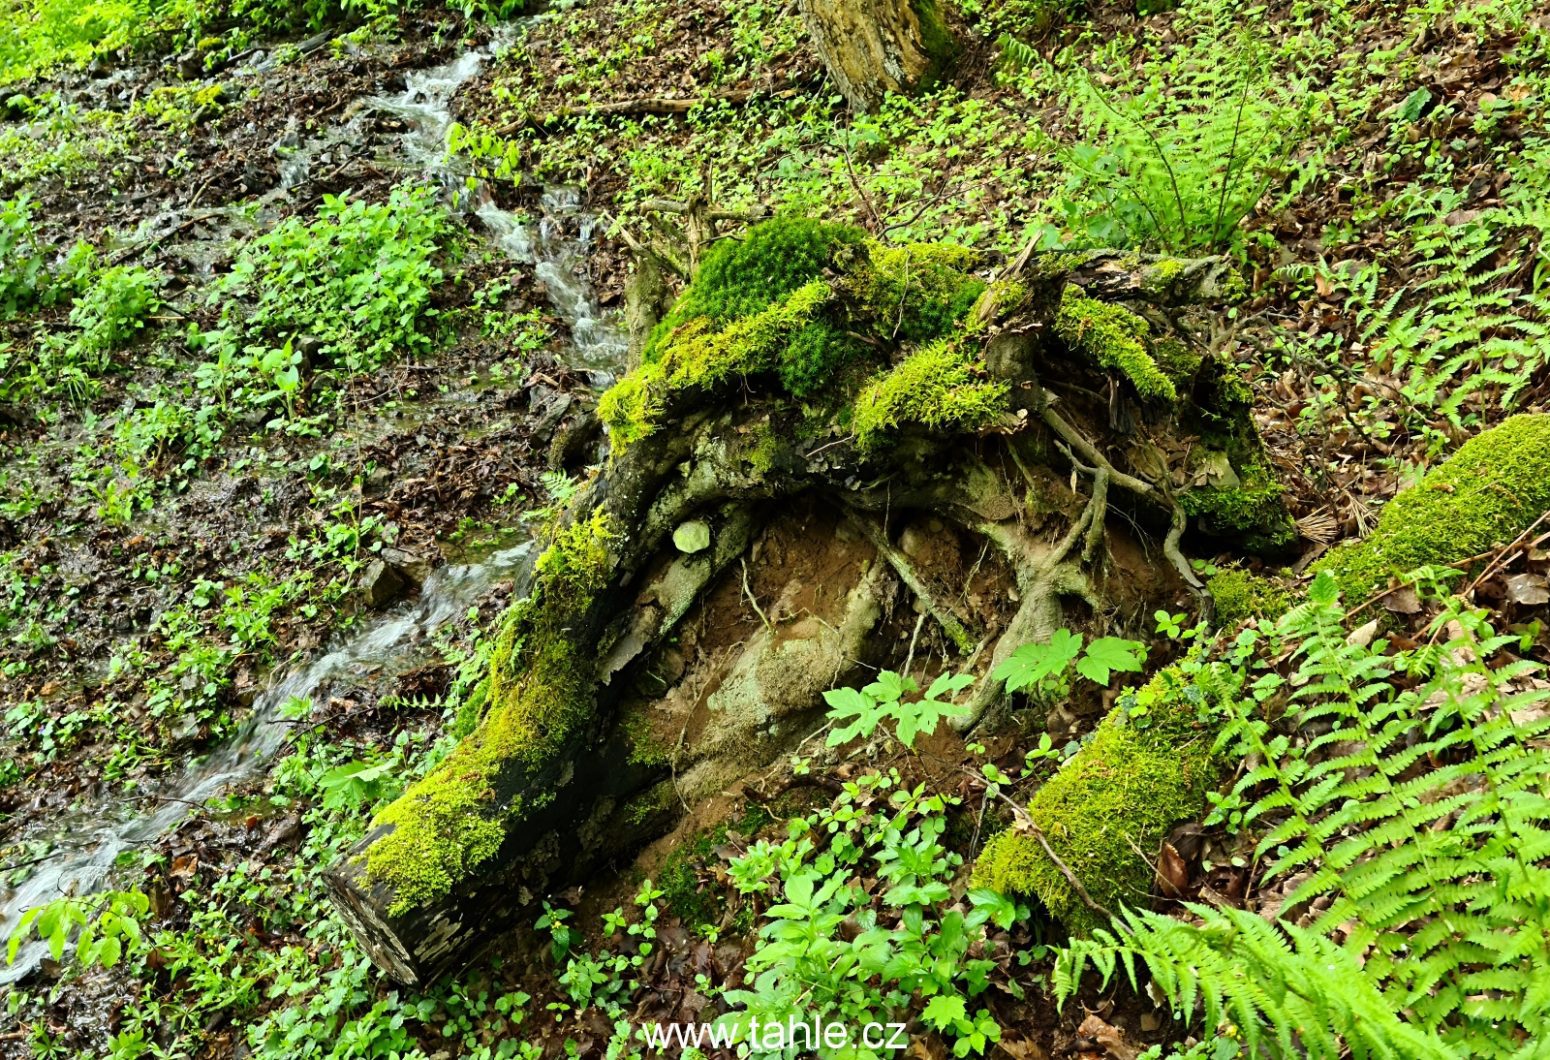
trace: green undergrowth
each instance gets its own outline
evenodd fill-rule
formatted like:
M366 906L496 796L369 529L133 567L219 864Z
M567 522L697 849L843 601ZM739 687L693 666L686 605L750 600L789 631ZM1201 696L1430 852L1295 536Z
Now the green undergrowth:
M231 271L214 285L206 301L221 308L217 327L191 336L206 358L196 373L199 386L222 403L276 408L280 423L298 418L307 398L317 405L326 392L317 379L375 370L388 360L428 353L437 342L435 296L445 277L440 264L452 250L452 227L429 187L402 185L382 204L326 195L313 221L294 216L243 247Z
M239 50L256 37L273 37L313 31L329 26L385 22L418 5L416 0L305 0L299 4L279 0L88 0L84 4L63 0L5 0L0 5L0 85L11 84L49 73L58 66L79 66L118 55L149 56L190 46L213 59ZM472 0L467 6L476 10L491 5Z
M1231 666L1197 651L1178 666L1163 671L1142 691L1125 697L1083 748L1028 801L1028 817L1099 904L1108 908L1140 902L1149 893L1152 873L1147 861L1172 824L1199 816L1218 772L1211 753L1221 728L1219 707L1241 693L1243 655ZM1518 416L1464 444L1452 457L1390 502L1369 538L1341 547L1315 565L1313 574L1330 576L1351 601L1364 601L1390 581L1425 566L1445 567L1474 557L1527 531L1550 507L1550 415ZM1039 896L1053 915L1078 935L1103 924L1029 831L1013 828L991 840L976 865L977 879L985 885ZM1214 575L1210 584L1224 624L1252 615L1273 623L1295 600L1283 589L1239 570ZM1253 644L1258 635L1249 630L1245 644Z
M1348 605L1332 572L1318 574L1303 601L1275 621L1239 634L1214 666L1238 675L1240 693L1222 699L1220 750L1247 764L1210 819L1251 840L1254 865L1278 899L1264 912L1192 903L1183 921L1133 905L1061 952L1053 980L1058 997L1072 997L1089 967L1105 985L1119 974L1138 987L1141 970L1181 1019L1230 1020L1250 1055L1466 1057L1538 1057L1550 1008L1537 971L1550 931L1550 880L1541 857L1550 831L1543 665L1522 656L1523 636L1497 632L1487 614L1426 580L1420 595L1437 604L1426 641L1409 648L1349 635Z
M368 876L391 885L394 892L393 913L399 913L442 897L497 851L526 806L500 789L509 772L539 769L587 719L593 690L588 649L572 635L610 572L610 530L600 513L560 531L536 565L532 593L509 613L492 652L484 720L441 764L375 817L371 825L391 827L364 852Z

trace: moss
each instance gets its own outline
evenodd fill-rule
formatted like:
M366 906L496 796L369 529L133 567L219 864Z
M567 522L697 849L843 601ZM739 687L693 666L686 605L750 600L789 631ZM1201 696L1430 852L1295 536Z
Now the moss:
M1143 901L1151 889L1152 871L1148 863L1174 824L1198 816L1207 789L1219 781L1220 771L1210 751L1213 735L1199 726L1197 704L1206 698L1175 668L1169 667L1130 697L1100 725L1088 743L1032 796L1026 811L1058 856L1096 902L1112 910ZM973 883L1005 892L1034 895L1074 934L1083 934L1102 924L1033 835L1014 827L991 838L975 864ZM1138 717L1148 722L1145 728L1131 719Z
M986 380L982 368L955 345L946 341L930 344L910 354L897 366L878 375L857 396L851 420L858 448L865 451L873 449L900 427L913 424L933 430L974 431L997 422L1009 409L1009 387L1006 382Z
M1329 570L1338 576L1347 599L1353 603L1366 600L1397 578L1421 566L1455 563L1512 540L1550 508L1550 414L1518 415L1466 442L1452 457L1426 474L1417 485L1400 493L1382 510L1377 527L1366 539L1339 547L1314 565L1312 573Z
M912 0L911 6L920 24L920 38L924 52L931 61L931 66L921 78L919 87L927 86L941 79L945 74L959 51L959 43L949 28L937 0Z
M667 766L670 761L671 750L653 730L651 723L651 711L649 707L643 706L630 711L621 718L620 726L629 743L628 761L633 764L649 767Z
M958 327L987 287L984 281L972 275L975 258L972 252L957 245L916 243L894 247L870 242L868 263L846 287L859 316L868 321L874 335L888 341L916 343L944 337Z
M1067 285L1055 321L1055 332L1071 349L1081 351L1100 367L1118 372L1129 379L1141 397L1172 402L1177 400L1177 390L1174 383L1148 352L1147 344L1150 328L1143 318L1119 305L1086 297L1078 286Z
M716 327L758 313L820 277L832 266L835 254L844 247L862 244L866 236L861 229L797 216L780 216L750 228L743 239L717 242L706 255L693 284L654 331L646 346L645 360L653 360L663 341L686 323L701 317Z
M1204 361L1204 354L1191 349L1187 344L1175 338L1167 337L1158 340L1153 347L1153 357L1159 368L1173 381L1176 391L1183 392L1198 374Z
M1214 602L1216 622L1222 626L1231 626L1249 618L1275 618L1288 609L1293 603L1292 594L1276 580L1239 569L1228 569L1211 576L1207 581L1207 588Z
M1151 262L1148 267L1144 279L1144 289L1153 293L1165 292L1185 270L1185 264L1180 258L1164 257Z
M727 903L727 894L719 889L708 893L700 886L698 869L717 856L716 852L728 842L730 832L734 830L744 837L751 837L772 820L770 813L762 806L750 803L741 818L699 831L675 847L664 861L655 881L662 893L665 908L689 925L714 924L721 920Z
M395 899L389 911L395 915L443 896L499 849L512 824L528 807L496 790L499 777L514 765L537 767L553 756L590 715L592 699L591 660L586 646L574 642L572 633L612 569L608 543L612 534L600 512L561 531L536 564L533 593L510 611L494 648L488 685L488 710L479 726L439 765L374 818L372 826L393 826L365 851L367 876L392 885Z
M696 317L681 325L658 346L654 358L628 374L600 397L597 414L608 427L616 454L651 433L668 393L689 388L708 389L735 377L783 369L787 359L813 353L806 346L792 354L790 338L814 326L833 293L825 281L813 280L748 316L715 329L706 317Z
M1239 469L1240 483L1232 486L1206 486L1194 488L1180 494L1177 501L1186 513L1198 519L1202 530L1216 537L1233 539L1253 552L1273 552L1290 544L1296 537L1295 525L1286 512L1282 499L1284 488L1273 479L1265 466L1258 463Z

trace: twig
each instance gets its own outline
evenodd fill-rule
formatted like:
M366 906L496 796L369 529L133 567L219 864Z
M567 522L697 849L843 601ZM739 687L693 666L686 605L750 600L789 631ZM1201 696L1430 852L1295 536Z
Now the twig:
M911 638L905 664L902 672L906 675L910 673L919 635L923 626L926 616L923 610L918 616Z
M747 598L766 630L773 631L773 625L758 604L749 584L746 557L741 560L742 580L742 589Z

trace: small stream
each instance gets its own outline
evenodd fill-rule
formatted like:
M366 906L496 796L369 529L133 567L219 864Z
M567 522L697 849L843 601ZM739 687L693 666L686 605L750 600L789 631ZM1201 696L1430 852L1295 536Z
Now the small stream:
M533 566L532 543L524 542L472 563L445 566L429 575L415 600L364 620L364 625L324 654L276 677L255 701L250 716L231 739L151 794L73 810L51 830L52 851L21 884L0 891L0 944L6 940L23 912L65 894L81 895L103 888L119 856L152 843L208 800L262 775L296 727L282 718L282 709L295 698L319 703L332 692L381 669L407 669L430 654L428 642L437 629L461 615L498 580L514 578L517 598L525 593ZM522 28L520 21L509 26L488 46L470 51L443 65L409 73L402 94L367 99L370 109L391 113L406 123L398 154L428 179L442 184L457 202L469 201L496 244L514 260L531 266L571 336L561 356L570 366L588 373L596 386L606 386L621 368L627 343L599 309L584 268L596 228L575 189L549 188L542 193L537 224L495 205L491 194L446 159L451 97ZM323 143L339 141L339 131L296 149L282 167L281 194L304 183ZM0 984L14 982L32 971L47 953L45 944L24 945L11 966L0 962ZM344 133L361 127L352 120Z

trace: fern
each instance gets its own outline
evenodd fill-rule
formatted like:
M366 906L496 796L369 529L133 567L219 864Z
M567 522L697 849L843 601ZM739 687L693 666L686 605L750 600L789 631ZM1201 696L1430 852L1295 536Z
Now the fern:
M1287 679L1268 673L1253 685L1261 697L1287 690L1287 732L1266 722L1254 700L1235 704L1222 744L1252 764L1233 793L1250 805L1243 818L1260 832L1256 850L1267 882L1281 881L1284 897L1273 921L1245 911L1190 907L1198 923L1127 910L1109 931L1072 944L1060 958L1055 986L1061 999L1073 993L1085 967L1109 980L1121 966L1133 981L1141 965L1182 1015L1202 1006L1208 1023L1230 1019L1253 1050L1283 1056L1531 1056L1550 1021L1550 993L1542 969L1550 950L1550 687L1533 677L1538 665L1506 654L1518 638L1495 633L1483 614L1449 601L1432 630L1443 644L1402 653L1347 637L1334 580L1321 574L1304 605L1282 617L1266 656L1285 644L1297 667Z
M1089 79L1079 77L1067 88L1068 104L1086 131L1087 140L1061 150L1069 181L1056 203L1077 241L1095 245L1152 247L1172 253L1219 248L1236 242L1239 224L1265 194L1302 138L1318 98L1302 86L1270 82L1256 48L1246 40L1221 42L1227 60L1215 68L1154 66L1149 82L1128 96L1111 96Z
M1514 408L1524 390L1543 377L1550 364L1550 270L1532 243L1543 245L1550 217L1542 202L1550 192L1550 151L1528 152L1506 164L1514 179L1502 203L1479 211L1463 224L1454 219L1463 194L1452 189L1400 200L1410 225L1404 247L1408 271L1422 278L1377 300L1377 269L1368 270L1362 282L1352 284L1346 303L1359 322L1358 340L1367 346L1370 359L1404 379L1403 396L1420 408L1436 408L1456 423L1482 407Z

